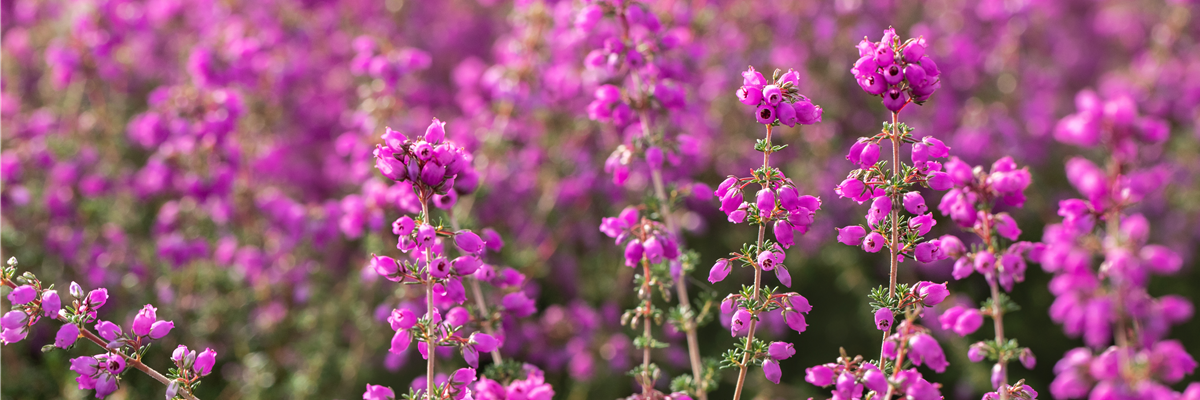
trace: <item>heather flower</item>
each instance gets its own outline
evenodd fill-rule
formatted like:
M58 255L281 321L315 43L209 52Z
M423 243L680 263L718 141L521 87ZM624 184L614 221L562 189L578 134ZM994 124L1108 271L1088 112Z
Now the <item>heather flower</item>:
M149 334L152 325L157 320L156 315L156 308L151 305L147 304L138 313L135 317L132 326L132 330L135 335L141 336L145 336Z
M728 259L718 259L714 266L710 269L708 281L714 284L725 279L732 270L730 263Z
M917 283L913 290L919 294L923 303L927 306L933 306L942 302L949 294L948 290L945 283L935 284L925 281Z
M19 304L25 304L34 300L37 296L37 292L35 288L29 285L22 285L12 290L8 296L8 298L14 305Z
M78 326L69 323L63 325L58 331L55 338L54 345L57 347L65 349L73 345L80 336L80 332Z
M778 361L772 359L768 359L763 362L763 371L766 378L773 383L778 384L782 375L779 365Z
M363 395L363 400L390 400L395 398L394 391L389 387L367 384L366 389Z
M909 345L911 349L911 358L914 364L919 365L926 365L932 369L939 372L944 372L946 368L949 364L944 355L940 346L933 338L924 333L915 335L909 339Z
M892 310L888 308L884 307L876 311L874 315L876 327L880 330L886 331L889 330L894 320L894 316Z
M194 371L202 376L210 374L215 362L216 352L210 348L207 348L197 356L193 366Z
M819 365L806 369L805 380L814 385L823 387L833 384L833 370L823 365Z
M732 317L730 326L731 336L735 337L746 329L752 317L750 313L745 309L739 308Z
M58 315L61 308L61 301L59 296L55 290L47 290L42 293L42 299L41 306L43 310L43 316L49 317Z
M794 347L791 343L783 342L772 342L768 348L768 356L772 359L777 360L781 360L789 358L796 353Z
M873 231L865 236L862 245L863 250L870 253L874 253L880 251L887 240L879 233Z
M856 246L862 244L864 236L866 236L866 230L861 226L854 225L841 228L837 228L838 233L837 240L842 243L847 245Z

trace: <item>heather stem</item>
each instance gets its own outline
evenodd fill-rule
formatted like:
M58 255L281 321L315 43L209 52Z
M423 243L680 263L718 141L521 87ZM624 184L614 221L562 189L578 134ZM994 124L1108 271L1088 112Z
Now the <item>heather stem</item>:
M642 307L643 321L643 351L642 372L643 378L642 382L643 388L643 395L648 396L653 386L651 379L649 368L651 355L652 344L650 340L652 333L651 328L652 308L652 295L650 283L651 276L650 263L644 255L642 259L643 273L643 281L640 296L643 301Z
M1005 340L1003 322L1003 308L1000 299L999 287L995 279L988 279L992 298L992 315L994 322L996 343L1002 346ZM1008 400L1007 381L1007 361L1001 356L998 362L1001 369L1001 382L998 391L1001 400Z
M733 400L739 400L744 386L756 328L757 318L757 311L752 309L752 318L749 325L746 344L741 362L739 373L734 395ZM763 163L764 173L769 174L769 157L771 153L771 141L772 125L766 125L766 134ZM758 299L760 292L761 276L762 271L759 265L754 266L755 277L752 295L752 299ZM765 237L766 223L760 224L757 240L757 248L761 253ZM764 189L769 188L769 184L763 184ZM781 265L776 268L785 268Z
M900 193L888 193L892 198L893 207L890 213L891 226L889 247L890 262L889 285L889 298L894 298L896 294L897 278L898 273L899 229L898 224L899 210L897 205L902 203L896 199ZM892 112L892 126L890 138L892 143L892 161L891 165L894 181L900 181L899 154L901 141L898 132L898 112ZM881 368L883 363L883 345L890 332L890 326L884 330L881 346L879 362Z
M697 394L700 400L707 400L707 390L702 386L702 366L694 317L689 317L684 323L684 328L688 342L689 358L693 374L693 379L697 386ZM678 244L682 245L682 238L675 222L674 216L670 211L661 169L655 165L650 165L651 176L655 193L659 207L659 212L665 223L669 232L673 235ZM679 301L685 315L689 315L691 305L684 276L674 281ZM644 108L639 111L639 117L644 137L648 139L652 136L649 119ZM641 93L639 76L632 74L636 92Z
M436 350L434 323L434 311L433 291L434 281L431 273L426 283L427 319L426 329L427 357L426 394L425 396L426 400L433 400L434 378ZM424 221L427 225L431 223L428 204L429 198L422 192L420 196ZM426 249L425 254L427 269L432 267L432 262L430 250Z

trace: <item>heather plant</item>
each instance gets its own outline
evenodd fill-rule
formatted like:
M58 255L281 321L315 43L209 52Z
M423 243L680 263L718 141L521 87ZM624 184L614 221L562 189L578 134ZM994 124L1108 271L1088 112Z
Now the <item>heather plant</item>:
M744 389L748 368L761 365L764 374L769 381L778 384L782 374L778 361L791 357L796 351L791 343L779 341L768 344L755 336L759 321L769 312L782 309L782 315L789 327L800 334L808 328L804 315L813 309L807 299L798 293L781 291L778 287L764 285L762 275L764 271L773 272L781 284L790 288L792 284L790 273L784 261L784 250L794 245L795 236L806 233L821 205L820 199L810 195L801 196L793 182L769 162L771 154L785 149L787 145L772 145L772 129L778 126L810 125L820 121L823 110L799 92L797 73L776 71L770 81L751 66L742 75L744 84L735 92L740 102L756 107L753 114L757 122L765 126L765 137L756 141L755 151L763 153L763 164L747 177L730 176L720 184L714 194L720 199L720 209L733 224L745 223L758 226L757 238L753 245L747 243L738 251L718 260L711 269L708 280L711 284L724 280L735 265L752 268L754 272L754 284L724 298L720 307L727 313L732 312L730 330L732 337L745 336L722 356L721 367L739 370L733 398L739 399ZM750 185L759 185L753 202L746 201L743 192ZM767 226L772 227L774 242L766 236Z
M98 319L98 310L108 303L109 296L106 288L98 288L87 292L75 281L69 285L68 294L73 300L65 304L53 284L45 285L34 274L27 272L17 275L17 260L11 257L0 276L0 284L12 289L7 296L14 308L4 314L0 341L6 345L24 340L32 327L44 317L61 322L52 344L43 346L41 352L50 352L56 349L71 350L81 337L103 348L102 353L70 359L70 370L79 375L75 378L79 390L94 390L96 398L105 398L119 389L121 378L127 367L139 370L165 386L165 396L168 400L176 398L196 399L193 392L202 377L211 374L217 353L209 347L199 354L180 344L170 356L174 366L164 375L143 362L143 358L153 342L169 334L174 327L174 322L157 319L157 308L148 303L139 311L126 332L118 324ZM94 323L95 333L87 327Z
M984 315L993 320L994 339L972 343L967 354L971 361L980 362L986 359L994 362L990 380L994 391L984 395L984 399L1037 398L1037 391L1023 384L1023 379L1010 386L1008 368L1010 362L1019 361L1027 370L1036 366L1036 358L1029 347L1021 347L1016 339L1005 336L1004 316L1021 308L1003 293L1012 292L1014 283L1025 281L1027 254L1034 245L1018 239L1021 233L1016 221L1008 212L996 212L996 208L1021 208L1027 200L1024 191L1033 179L1027 167L1019 169L1010 156L997 160L986 173L982 167L974 167L953 156L944 166L954 185L943 197L938 207L939 211L965 230L977 236L969 248L956 236L949 234L917 246L917 260L924 262L945 258L954 258L953 277L960 281L977 272L983 276L990 290L990 297L978 307L956 305L943 310L938 318L942 329L965 337L982 327Z
M905 361L943 373L949 364L941 347L917 318L928 308L940 304L949 294L946 284L921 281L911 285L898 282L899 265L907 258L929 263L940 256L938 242L922 239L936 224L918 188L925 187L940 191L950 189L952 181L940 162L934 160L949 155L949 147L931 135L917 140L912 133L914 129L898 121L900 112L911 104L923 104L941 86L940 71L925 51L927 44L924 38L902 40L890 27L878 43L864 38L858 46L859 57L852 70L860 87L869 94L881 97L884 105L891 113L891 122L885 122L880 133L856 140L845 159L859 166L837 188L838 195L861 204L870 200L871 206L866 216L867 226L853 225L838 229L838 241L874 254L887 246L890 266L888 286L872 290L870 297L876 327L883 332L879 358L868 362L860 356L851 358L843 351L837 362L811 367L806 372L806 381L818 386L835 385L832 398L860 398L865 388L885 400L897 395L918 399L941 398L939 386L926 380L918 369L908 367ZM881 143L891 144L891 162L880 160ZM900 154L905 145L911 148L911 164L901 163Z
M1055 398L1163 399L1200 397L1200 385L1191 384L1183 395L1166 386L1180 381L1195 370L1197 363L1180 342L1166 338L1170 327L1192 318L1193 303L1180 295L1152 296L1148 287L1150 275L1175 275L1183 264L1180 255L1165 246L1147 243L1151 227L1145 217L1133 211L1139 203L1159 187L1153 167L1144 166L1146 152L1169 138L1170 126L1153 116L1140 116L1136 102L1125 94L1104 98L1090 89L1076 94L1076 113L1063 118L1055 128L1055 140L1085 148L1100 147L1106 158L1103 168L1087 158L1075 156L1066 162L1067 179L1085 198L1073 198L1060 201L1057 208L1063 222L1048 225L1034 257L1046 272L1054 274L1049 290L1057 296L1049 313L1069 337L1082 337L1086 346L1070 350L1054 366L1056 377L1049 388ZM1098 266L1092 266L1097 257L1101 260Z
M718 308L721 290L753 277L732 275L715 290L690 270L698 261L724 258L754 233L712 207L707 184L760 166L759 154L735 149L749 126L736 77L748 65L786 65L805 94L821 101L823 120L797 135L775 129L771 143L790 147L770 155L771 167L791 178L797 191L827 200L805 234L793 229L794 246L771 234L802 294L819 306L803 316L815 326L794 337L780 308L758 315L754 338L793 343L797 353L768 344L762 367L780 365L779 384L762 387L755 396L806 398L819 392L787 369L826 362L834 344L857 350L879 343L865 315L876 310L902 345L906 369L922 333L943 343L949 366L934 385L946 398L973 397L999 363L1010 390L985 395L1019 397L1018 377L1044 397L1189 397L1186 353L1197 354L1200 320L1190 318L1196 277L1198 138L1195 134L1200 34L1195 3L1177 0L1016 2L947 0L910 4L851 1L825 2L517 0L373 1L5 0L0 6L0 251L42 282L107 289L108 299L88 323L31 323L40 293L28 303L0 305L22 340L4 345L0 398L92 397L70 359L113 398L159 397L170 384L135 376L136 363L85 343L44 353L39 347L89 332L127 344L118 351L184 383L176 394L208 398L351 398L362 392L380 399L429 387L421 326L405 331L416 346L390 353L392 309L428 318L427 279L418 273L424 253L386 250L399 241L391 223L403 216L433 226L447 261L467 254L451 242L464 227L484 242L477 273L438 279L462 304L434 292L439 329L463 326L435 347L434 386L477 398L610 398L630 395L628 370L643 362L640 282L629 284L644 269L616 267L624 256L596 226L631 205L649 238L676 243L679 258L651 265L652 289L671 296L653 300L651 362L662 372L650 394L730 397L738 387L735 374L719 374L701 355L718 357L737 307ZM892 233L855 220L860 203L835 200L848 138L878 129L873 113L936 89L936 99L901 111L915 138L931 131L966 165L988 165L1008 157L1034 175L1023 208L960 197L935 214L938 224L907 253L896 275L897 284L954 279L945 233L959 232L972 277L951 286L956 295L933 307L898 289L909 309L874 310L866 293L890 274L868 266L876 255L833 243L840 227L858 225L888 241ZM435 115L445 121L446 137L470 155L472 170L458 172L453 190L431 196L426 214L413 185L380 176L371 156L387 126L419 135ZM1008 361L966 362L985 354L993 332L957 336L995 313L985 302L975 315L963 293L989 298L988 262L978 227L956 226L972 206L1025 231L1017 240L998 237L991 270L999 293L1023 309L1002 311L1003 334L1044 359L1026 373ZM880 66L845 73L858 57L843 50L890 25L929 40L924 52L938 66L896 55L898 71ZM1138 200L1086 209L1096 226L1061 236L1059 204L1071 184L1103 176L1117 199L1127 191ZM1053 267L1066 248L1073 264L1086 252L1091 275L1031 268L1020 286L1016 253ZM402 285L376 272L385 256L415 269ZM1084 173L1088 166L1061 156L1075 142L1103 174ZM502 345L487 353L469 342L471 332L490 335ZM1079 108L1071 100L1088 86L1103 100ZM849 353L837 373L872 368ZM621 322L623 308L634 308L638 325L631 336ZM905 70L914 64L940 79L915 82ZM1058 369L1044 358L1079 346ZM1115 176L1105 159L1132 153ZM898 209L910 192L934 195L918 183L892 202ZM1134 274L1109 272L1127 266L1120 254L1134 254ZM1137 286L1121 280L1148 268L1152 271ZM1117 234L1106 233L1109 214L1118 214ZM476 382L468 381L469 357L476 357ZM859 82L890 100L861 95ZM1163 264L1141 256L1166 249ZM749 373L742 390L766 379ZM1174 274L1159 273L1157 265L1179 266ZM955 161L934 157L949 174ZM888 139L876 140L886 160ZM1066 334L1044 330L1057 321Z

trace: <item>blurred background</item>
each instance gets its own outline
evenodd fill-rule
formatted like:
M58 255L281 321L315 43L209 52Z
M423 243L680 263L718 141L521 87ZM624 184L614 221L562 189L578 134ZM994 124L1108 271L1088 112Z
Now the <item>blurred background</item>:
M486 262L525 275L488 289L491 298L521 290L538 305L535 315L504 319L504 354L543 368L559 399L612 399L638 391L625 371L639 361L619 314L637 300L620 249L598 231L599 221L648 196L649 177L643 163L631 163L628 182L614 184L605 159L641 132L592 121L587 110L595 88L615 79L594 56L619 29L609 17L590 27L577 22L586 2L565 0L326 1L312 0L128 0L40 1L4 0L0 2L3 56L0 101L2 160L0 256L60 287L77 280L86 288L107 287L111 297L100 318L126 324L144 304L153 303L177 327L145 356L149 365L164 371L176 344L217 349L219 362L196 392L205 399L359 398L367 382L404 390L425 370L418 354L390 355L387 311L420 299L420 293L379 278L367 266L371 254L397 255L390 221L415 211L375 169L372 151L385 127L420 135L433 116L447 122L448 136L473 152L480 187L444 209L469 228L493 228L505 242ZM870 357L880 346L865 295L887 279L887 257L836 243L834 227L859 222L867 208L837 197L833 190L853 166L843 158L854 139L875 133L888 114L877 98L863 93L850 74L858 42L893 25L902 38L923 36L941 71L942 87L925 106L906 108L901 121L945 141L965 162L986 166L1006 155L1034 173L1025 208L1011 210L1028 241L1040 241L1044 225L1059 221L1057 201L1078 195L1065 178L1064 161L1076 155L1102 161L1103 153L1057 143L1052 134L1060 119L1075 112L1074 96L1088 87L1104 98L1130 96L1141 114L1168 121L1171 136L1165 143L1140 149L1140 159L1163 187L1136 207L1151 221L1151 242L1166 245L1185 257L1181 274L1151 279L1151 295L1175 293L1196 301L1200 278L1195 250L1200 232L1200 26L1193 2L1074 0L789 1L648 1L638 35L653 35L672 46L656 49L649 62L681 96L671 110L655 115L655 125L670 142L665 173L671 189L714 187L729 174L745 174L762 159L752 148L763 129L734 95L745 67L800 71L800 91L825 109L821 124L775 131L788 148L771 159L804 190L825 202L810 231L787 254L795 290L810 299L809 330L798 335L779 320L764 322L763 337L794 342L798 355L782 362L783 385L769 384L756 367L749 375L748 395L758 398L805 398L828 393L803 381L803 368L835 360L840 349ZM90 345L42 354L57 328L42 322L23 342L3 347L0 398L89 398L77 388L67 359L96 353ZM1006 319L1007 334L1033 350L1039 361L1033 371L1014 366L1009 374L1048 395L1054 361L1082 343L1049 319L1049 275L1035 264L1010 295L1023 309ZM740 268L717 286L706 283L708 266L755 237L749 226L728 224L713 197L686 197L680 219L687 246L700 254L690 290L722 297L753 277ZM952 368L929 376L948 398L977 398L987 390L990 365L967 361L967 345L988 337L990 323L971 337L939 334ZM953 281L949 262L903 264L901 281L949 280L957 301L983 300L989 290L981 278ZM683 336L668 327L656 334L674 344L653 357L669 376L690 373ZM157 382L131 371L114 398L156 398L164 390ZM734 343L719 321L700 328L702 355L716 358ZM1172 330L1193 356L1200 352L1200 319ZM731 396L737 373L725 370L714 398ZM962 231L937 213L933 236ZM441 365L462 365L456 355Z

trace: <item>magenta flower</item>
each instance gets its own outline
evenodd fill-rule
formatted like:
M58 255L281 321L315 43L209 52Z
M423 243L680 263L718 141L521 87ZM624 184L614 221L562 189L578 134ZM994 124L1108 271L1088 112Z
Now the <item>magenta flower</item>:
M455 243L459 248L468 253L480 253L484 248L484 243L478 235L471 231L467 230L462 230L457 233L454 239Z
M149 334L151 327L157 319L156 316L156 308L149 304L146 304L138 313L135 317L131 329L134 334L138 336L145 336Z
M735 337L746 330L752 318L751 314L746 309L739 308L732 317L730 326L731 336Z
M870 253L874 253L880 251L886 242L886 240L880 233L872 231L864 238L862 245L863 250Z
M210 374L215 362L216 352L210 348L206 348L203 352L199 353L193 365L193 370L202 376Z
M884 307L876 311L874 315L875 322L877 329L886 331L890 328L894 320L894 315L892 310L888 308Z
M920 215L925 214L928 210L924 199L919 192L911 191L904 194L903 203L904 208L910 213L916 215Z
M22 285L12 290L8 296L8 298L14 305L19 304L25 304L34 300L37 295L37 291L33 286L27 285Z
M20 329L24 328L29 320L28 315L24 311L18 310L11 310L3 315L0 319L0 325L4 330L15 329Z
M69 347L74 344L80 335L80 331L77 325L69 323L63 325L57 332L54 343L55 346L64 349Z
M782 342L772 342L768 348L768 357L775 360L782 360L792 357L796 352L792 343Z
M173 329L174 325L172 321L156 321L152 326L148 334L151 339L159 339L167 335Z
M778 384L782 375L781 369L780 369L778 361L772 359L768 359L763 362L763 371L766 378L773 383Z
M823 365L819 365L806 369L805 380L806 381L814 385L822 387L833 384L833 372L830 368Z
M762 104L758 106L755 112L756 120L761 124L770 124L774 122L777 117L776 111L775 107L768 104Z
M842 228L837 228L838 233L837 238L838 241L844 244L852 246L857 246L862 244L864 236L866 236L866 230L861 226L853 225Z
M718 260L710 270L708 280L711 283L716 283L725 279L732 270L729 260L723 258Z
M944 372L946 368L949 364L940 346L935 339L924 333L921 333L913 336L909 339L910 353L913 363L917 365L925 365L938 372Z
M395 397L394 391L389 387L367 384L366 389L363 395L363 400L393 400Z
M61 299L55 290L48 290L43 292L41 305L43 310L43 316L47 317L56 316L58 315L61 308Z
M916 284L913 290L918 293L921 298L924 305L929 306L933 306L942 302L949 294L948 290L945 283L936 284L926 281L921 281Z

